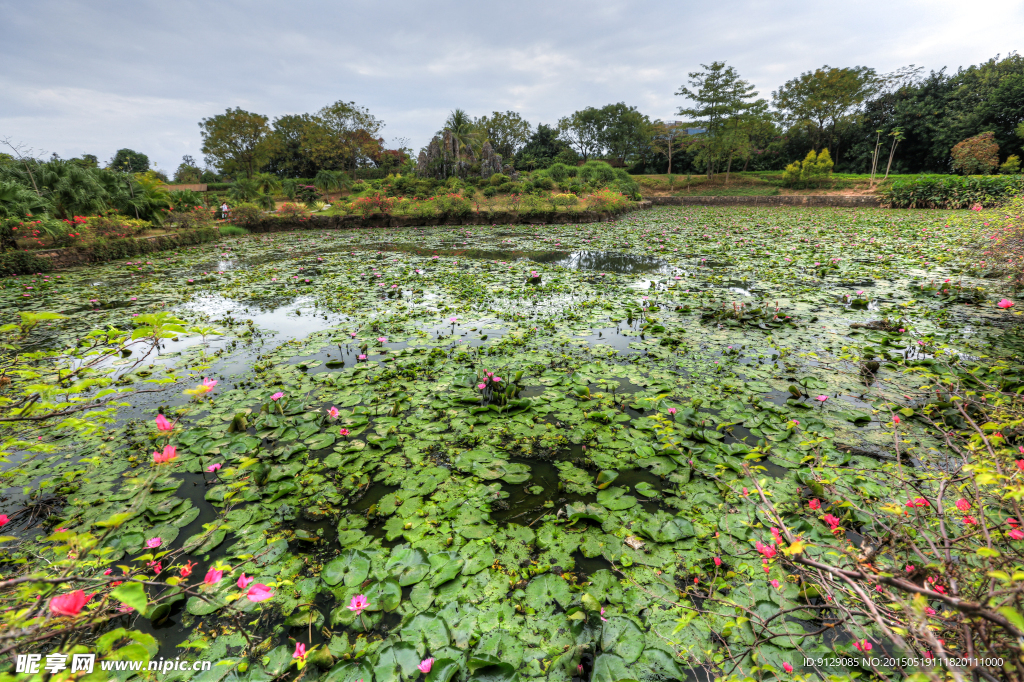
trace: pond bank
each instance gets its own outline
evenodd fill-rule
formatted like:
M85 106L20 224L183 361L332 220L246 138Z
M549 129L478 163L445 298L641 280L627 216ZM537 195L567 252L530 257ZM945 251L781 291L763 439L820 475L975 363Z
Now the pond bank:
M670 197L645 197L643 201L650 202L655 206L746 206L750 207L779 206L877 208L881 206L879 197L873 196L835 195L776 195L774 196L692 196Z

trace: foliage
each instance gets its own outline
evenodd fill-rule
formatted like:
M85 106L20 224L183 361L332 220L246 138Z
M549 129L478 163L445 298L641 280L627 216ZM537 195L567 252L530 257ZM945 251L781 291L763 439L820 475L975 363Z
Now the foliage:
M392 197L385 196L375 192L372 196L365 197L361 197L352 202L352 210L361 212L365 218L374 213L380 213L384 215L391 214L395 206L396 200Z
M242 172L250 179L261 168L268 158L268 147L265 141L270 131L266 116L236 108L228 109L224 113L202 119L199 124L202 140L202 152L225 173Z
M244 227L248 227L259 223L264 220L264 212L262 208L256 204L243 202L232 207L230 217L231 222Z
M831 176L834 164L827 148L822 150L820 154L816 154L812 149L807 155L802 162L795 162L786 167L783 177L784 184L791 186L805 186L813 184L820 185L829 181Z
M206 198L203 193L190 190L176 190L168 192L168 200L173 211L190 211L198 207L205 207L206 202Z
M91 231L98 237L106 239L123 239L137 236L152 226L151 222L129 218L113 211L105 215L89 217L86 223Z
M553 208L557 210L561 208L566 210L570 210L576 206L579 202L579 198L577 195L569 193L564 193L560 194L555 194L550 197L549 200Z
M809 124L811 132L811 139L815 152L822 147L834 147L836 137L843 127L855 122L859 107L876 91L880 83L875 70L866 67L836 68L827 65L812 72L806 72L788 81L772 94L773 102L776 108L783 112L789 125Z
M0 253L0 275L27 275L52 271L52 264L49 259L40 257L28 251L7 251ZM4 228L0 222L0 233Z
M277 213L282 216L290 218L297 218L302 217L308 214L308 211L302 206L292 203L285 203L277 209Z
M919 176L911 178L898 178L880 192L883 203L894 208L940 208L957 209L970 208L976 205L987 206L994 206L1010 198L1024 193L1024 179L1020 176Z
M999 166L999 170L1001 174L1011 175L1020 173L1021 168L1020 157L1011 154L1004 163Z
M167 223L179 229L194 229L211 227L214 222L213 211L201 205L197 205L190 208L184 208L181 210L175 210L168 214Z
M959 142L953 147L951 153L953 169L963 175L987 175L995 171L999 164L999 147L995 140L995 134L991 132L984 132Z
M438 213L445 216L455 217L459 217L467 215L471 213L473 209L472 203L469 199L458 193L448 193L435 197L434 204Z
M516 155L529 141L533 132L531 124L522 118L519 113L510 110L503 112L494 111L490 116L485 115L474 121L474 125L482 131L496 153L500 154L505 163L510 163Z
M125 148L117 151L108 163L107 168L124 173L144 173L150 170L150 164L148 156L130 149Z
M564 140L559 138L559 131L557 127L540 124L523 147L518 153L515 160L515 167L524 168L524 161L528 156L538 168L546 168L556 161L557 157L564 152L572 150Z

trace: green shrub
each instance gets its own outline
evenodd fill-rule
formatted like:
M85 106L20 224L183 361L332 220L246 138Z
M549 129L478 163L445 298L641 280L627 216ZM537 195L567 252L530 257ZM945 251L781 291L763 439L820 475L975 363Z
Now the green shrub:
M563 163L556 163L547 169L548 176L555 181L560 183L569 177L569 166Z
M510 177L500 173L494 173L490 178L488 183L492 186L499 187L510 182Z
M48 272L53 268L50 260L25 251L14 251L10 252L0 253L0 275L16 274L21 275Z
M434 200L422 200L417 202L413 209L413 215L419 219L426 219L435 217L437 213Z
M522 215L529 216L537 215L547 211L546 202L538 196L534 195L524 195L519 204L518 210Z
M262 209L257 205L250 203L241 203L231 209L230 218L232 223L243 226L252 226L264 220L264 214Z
M976 204L984 206L994 206L1013 197L1024 193L1024 176L1017 175L987 176L972 176L925 175L912 178L898 178L882 191L882 203L894 208L933 208L956 209L970 208Z
M826 147L818 155L812 148L802 162L797 161L786 166L783 175L783 183L788 186L805 186L809 184L816 184L820 186L822 183L830 180L834 164L832 160L828 149Z
M519 184L520 183L514 183L507 181L498 186L497 189L498 193L507 194L512 193Z
M1001 174L1008 175L1019 174L1021 169L1020 158L1016 155L1010 155L1004 163L999 168Z
M487 186L483 191L483 196L490 198L495 196L498 192L497 188L493 186Z
M552 206L556 211L559 208L564 208L568 210L576 206L579 202L579 196L570 193L554 194L549 199Z
M249 230L243 227L232 225L221 225L218 230L222 236L238 236L250 234Z
M434 202L437 212L445 216L461 217L469 214L472 210L472 204L470 200L457 193L451 193L444 195L439 195Z

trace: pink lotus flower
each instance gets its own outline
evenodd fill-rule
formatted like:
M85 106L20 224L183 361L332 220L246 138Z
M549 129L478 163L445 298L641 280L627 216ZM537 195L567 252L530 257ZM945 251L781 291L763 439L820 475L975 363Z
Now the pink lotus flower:
M273 597L273 594L268 586L261 583L257 583L250 588L246 596L252 602L261 602Z
M386 344L387 342L387 337L383 337L383 336L377 338L377 341L382 344Z
M271 400L275 402L279 400L284 396L284 392L277 392L271 396Z
M222 463L214 463L207 467L206 471L210 473L214 473L222 468Z
M819 402L823 403L828 400L828 396L824 395L820 395L815 398Z
M341 428L339 432L341 436L345 437L349 436L350 432L347 428Z
M809 501L808 505L811 510L819 510L821 507L821 503L818 499L814 498Z
M205 392L212 392L219 381L212 379L207 378L203 377L202 385L205 389L204 393Z
M338 418L339 414L338 407L332 406L328 411L329 418L333 420Z
M367 355L363 354L362 354L358 356L358 360L363 361L364 361L367 359Z
M305 644L300 642L296 642L296 646L293 655L293 659L304 660L306 655L306 648Z
M158 537L149 538L146 542L146 547L152 549L156 548L162 545L162 538Z
M486 388L486 384L485 383L481 383L477 385L478 390L483 390Z
M429 673L435 660L432 656L423 660L418 664L417 669L422 673Z
M965 512L971 509L971 505L970 502L963 498L959 498L955 504L956 508L962 512Z
M212 585L217 583L221 580L223 575L223 571L217 570L210 568L204 578L204 583Z
M457 322L457 317L451 317L449 321L452 324L456 324Z
M163 414L158 414L155 420L158 431L171 431L174 427L173 423L168 420Z
M668 407L668 412L670 415L674 415L677 413L677 409L674 407L670 407L669 409Z
M255 579L251 577L247 578L243 572L236 582L237 586L241 589L246 589Z
M169 462L177 458L176 450L176 446L170 445L166 445L162 453L153 452L153 464L160 464Z
M351 598L350 604L346 607L351 611L352 611L357 615L359 615L369 607L368 601L365 595L356 595Z
M1014 303L1011 300L1004 298L996 305L1003 309L1007 309L1013 307Z
M787 662L783 662L783 667L786 673L792 673L794 669L792 665Z
M93 594L86 595L83 590L78 590L58 596L52 598L49 604L49 608L52 613L57 616L74 616L81 612L86 603L92 598Z

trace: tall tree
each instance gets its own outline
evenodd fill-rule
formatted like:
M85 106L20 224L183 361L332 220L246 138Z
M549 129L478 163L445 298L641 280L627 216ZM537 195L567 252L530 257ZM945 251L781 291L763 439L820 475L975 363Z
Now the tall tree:
M825 146L832 148L833 156L837 155L836 139L841 127L853 123L862 105L882 84L874 69L866 67L836 68L826 65L812 72L806 72L788 81L772 94L774 106L783 113L787 122L792 125L807 123L815 152Z
M322 167L310 158L308 147L311 129L316 123L310 114L291 114L274 118L272 131L267 140L268 157L264 167L267 171L284 178L313 178Z
M558 127L561 138L568 144L575 149L585 162L589 157L600 153L603 147L602 142L602 136L605 120L600 111L593 107L587 107L559 120Z
M222 172L243 172L250 179L262 166L268 155L267 146L265 142L270 130L266 116L246 111L236 107L216 116L205 118L199 123L203 143L201 148L207 159L220 168Z
M484 132L493 149L505 160L510 162L516 154L529 140L533 131L530 123L522 118L517 112L511 111L500 112L495 111L489 116L482 116L475 122L476 126Z
M128 148L124 148L117 151L108 164L108 168L122 172L129 172L134 173L145 172L149 170L150 164L148 156Z
M609 155L624 165L628 157L642 154L645 150L649 150L652 132L650 119L635 108L620 102L607 105L599 110L601 117L601 130L599 138L601 145Z
M555 127L540 123L528 141L516 155L515 166L519 168L525 168L527 160L536 167L546 168L553 164L558 156L572 150L564 140L559 138L559 130Z
M686 116L706 130L698 144L701 149L701 158L706 164L708 179L712 177L716 165L722 160L725 150L719 138L727 121L743 112L751 106L746 100L753 99L757 94L753 85L741 78L735 69L724 62L715 61L708 65L702 64L704 71L689 72L689 87L681 86L676 95L685 97L693 102L693 106L680 108L678 115Z
M305 136L307 153L310 159L324 169L339 170L354 169L360 165L368 164L372 155L380 153L379 133L384 124L366 109L353 102L345 102L340 100L319 110L311 118L312 125L308 127Z

